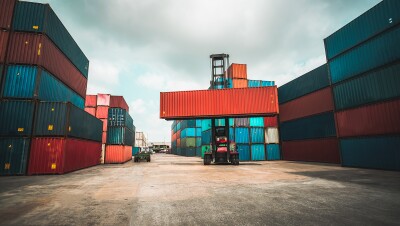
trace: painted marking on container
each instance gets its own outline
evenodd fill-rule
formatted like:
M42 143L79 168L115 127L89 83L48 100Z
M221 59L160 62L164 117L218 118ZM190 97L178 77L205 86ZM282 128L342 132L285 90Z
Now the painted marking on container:
M40 29L39 28L39 26L38 25L34 25L32 28L36 30Z
M40 56L41 50L41 43L39 43L38 52L39 57Z
M72 129L70 125L69 127L69 131L70 133Z
M51 146L51 143L46 144L49 146Z
M28 41L25 41L25 45L29 44L28 43Z
M49 124L51 125L48 125L48 130L51 131L53 130L53 125Z
M51 111L54 111L56 109L52 108Z
M9 170L10 168L10 163L5 163L5 167L4 168L5 170Z
M17 131L19 132L23 132L24 130L24 128L18 128Z
M56 163L52 163L51 168L53 170L57 169L56 168Z

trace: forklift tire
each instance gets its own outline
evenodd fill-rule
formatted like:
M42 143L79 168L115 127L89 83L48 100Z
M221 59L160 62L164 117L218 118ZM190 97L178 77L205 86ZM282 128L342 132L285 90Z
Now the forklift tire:
M133 160L135 162L137 162L137 158L135 156Z
M151 158L150 160L150 156L149 157L148 156L146 160L148 161L146 162L150 162Z

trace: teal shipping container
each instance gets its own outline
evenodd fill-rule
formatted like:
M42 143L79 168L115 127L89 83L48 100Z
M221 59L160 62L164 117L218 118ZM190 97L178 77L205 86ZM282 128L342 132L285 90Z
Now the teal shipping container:
M197 137L201 137L202 129L200 128L196 128L196 135Z
M201 137L196 137L196 147L201 147L202 143L201 141Z
M72 102L76 106L82 109L84 108L84 99L77 94L47 71L37 67L38 66L20 65L8 65L3 88L2 95L3 98L35 98L43 101L66 102Z
M355 167L368 168L390 170L400 170L400 154L399 150L400 144L400 136L383 136L381 137L366 137L343 139L340 140L341 155L342 161L343 166Z
M262 117L251 117L250 119L249 117L249 122L251 127L264 127L264 118Z
M49 136L72 137L96 141L102 141L102 134L103 122L100 120L81 109L69 103L61 102L38 102L36 110L34 136Z
M234 128L229 128L229 140L231 141L235 141L235 135Z
M369 41L360 45L353 49L329 61L329 66L332 84L340 82L381 66L394 62L400 58L400 47L399 43L400 37L400 25L399 27L384 33Z
M181 138L190 137L195 137L196 135L196 128L185 128L187 129L183 129L181 133Z
M278 97L279 105L289 101L305 95L318 90L326 87L330 85L327 65L325 64L293 80L283 85L278 88Z
M337 31L324 40L327 58L330 59L361 43L385 30L395 26L400 23L400 1L394 0L384 0Z
M188 157L192 157L196 156L196 148L186 148L186 155L184 155Z
M27 166L28 160L27 162L29 152L30 140L29 138L8 138L2 137L4 138L0 138L0 175L24 175L26 172Z
M364 76L359 77L337 85L333 87L333 92L336 110L341 110L345 109L359 106L384 100L393 98L400 97L400 63L397 63L373 72L369 73Z
M201 157L202 156L202 152L201 149L203 148L199 147L196 147L196 155L197 157Z
M201 125L202 131L205 131L211 129L211 119L203 119L202 122L202 127Z
M178 122L177 125L177 131L181 130L181 122Z
M261 81L259 80L248 80L248 87L261 87Z
M201 129L202 124L202 120L201 119L197 119L196 122L196 127L200 127Z
M239 144L240 143L245 144L249 143L249 128L245 128L237 127L239 128L235 128L235 142Z
M88 78L89 61L78 45L57 16L48 4L44 4L28 2L17 1L14 12L13 21L13 29L16 31L23 31L28 32L43 33L47 35L67 57L83 75L84 77Z
M332 137L336 136L336 132L334 116L333 112L328 112L320 114L303 118L285 122L280 124L280 131L281 139L284 141L296 140L311 139L319 138Z
M132 156L133 156L138 153L139 153L140 149L139 147L132 147Z
M108 127L107 135L107 139L106 143L109 144L120 145L124 145L133 146L134 144L134 131L129 130L127 127L124 127L115 126L111 127Z
M275 86L275 81L261 81L261 85L262 87Z
M108 126L123 126L128 127L132 132L134 129L133 120L131 116L130 117L129 112L124 109L120 108L109 108L108 111Z
M256 128L252 127L254 128L250 128L251 134L251 143L264 143L264 128Z
M207 145L211 143L211 130L206 130L208 131L202 131L201 141L202 145Z
M254 161L262 161L266 159L265 156L265 145L263 144L252 144L251 147L251 159Z
M238 144L237 147L237 151L239 154L239 160L242 161L250 161L250 146L247 144Z
M30 136L32 133L34 112L35 108L35 102L31 101L2 100L0 103L0 136Z
M281 156L279 144L268 144L266 145L267 147L267 160L280 160L281 158Z

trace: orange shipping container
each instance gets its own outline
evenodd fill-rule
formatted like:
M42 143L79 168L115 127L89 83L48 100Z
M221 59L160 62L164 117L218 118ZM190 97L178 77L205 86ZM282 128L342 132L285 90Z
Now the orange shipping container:
M233 88L247 88L248 86L248 80L246 79L234 79L232 80L233 86Z
M170 120L177 119L200 118L220 117L221 116L232 117L255 116L264 116L279 114L277 94L277 86L273 86L269 87L245 88L232 89L210 90L185 91L175 92L160 92L160 118Z
M106 145L105 156L105 163L124 163L132 159L132 146L116 145Z
M107 140L107 132L103 132L102 135L102 143L105 144Z
M85 107L84 110L88 113L94 116L96 116L96 108L94 107Z
M229 68L228 69L228 76L229 78L238 79L247 79L247 65L245 64L231 64Z

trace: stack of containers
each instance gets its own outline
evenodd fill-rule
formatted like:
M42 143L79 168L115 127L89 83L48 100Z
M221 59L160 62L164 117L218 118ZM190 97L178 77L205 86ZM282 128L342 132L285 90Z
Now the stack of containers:
M246 88L248 87L247 72L247 65L245 64L238 64L234 63L230 65L227 70L228 78L228 88Z
M338 144L338 140L336 136L335 122L333 110L333 103L331 87L329 85L329 79L327 65L323 65L315 69L278 88L278 96L280 113L279 117L283 156L283 160L324 162L331 163L340 163Z
M95 116L102 121L102 146L101 163L123 163L131 159L132 153L132 147L134 144L135 128L133 124L133 120L129 114L129 108L126 102L122 96L115 96L108 94L99 94L95 95L87 95L85 103L85 111Z
M201 138L199 135L201 132L201 120L182 120L180 123L180 155L190 157L198 155L195 152L200 151L201 145Z
M360 167L393 170L400 170L400 75L400 1L390 0L384 0L324 40L331 81L333 86L333 94L338 135L340 139L342 166Z
M177 143L176 139L177 140L176 136L177 134L176 135L177 130L176 132L176 127L177 121L173 121L173 122L171 126L171 154L176 154Z
M42 4L9 0L1 1L0 38L1 65L0 69L1 93L0 112L1 123L0 128L0 171L2 175L31 174L59 174L98 164L101 146L97 128L101 123L83 111L85 92L86 94L89 61L48 4Z

